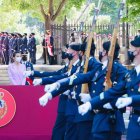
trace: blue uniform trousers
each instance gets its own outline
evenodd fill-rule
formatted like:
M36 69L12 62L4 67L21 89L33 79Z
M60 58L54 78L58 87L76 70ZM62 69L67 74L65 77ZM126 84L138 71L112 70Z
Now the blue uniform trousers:
M57 117L54 128L53 127L52 140L64 140L65 133L66 127L66 118L65 113L59 113L58 112Z
M67 116L66 129L65 136L64 140L77 140L77 136L76 127L76 123L74 121L75 116L72 115L70 116L71 115Z
M92 127L92 121L83 121L75 123L77 124L77 140L92 140L92 135L91 131Z
M121 133L117 132L113 133L115 132L113 132L112 136L110 132L100 132L98 133L93 133L93 140L121 140Z
M140 126L138 122L137 122L139 115L133 114L131 118L130 119L130 120L127 132L127 140L140 140Z

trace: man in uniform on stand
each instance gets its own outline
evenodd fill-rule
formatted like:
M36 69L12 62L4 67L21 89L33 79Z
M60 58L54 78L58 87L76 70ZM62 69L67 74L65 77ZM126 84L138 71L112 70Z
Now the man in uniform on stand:
M35 36L35 33L31 33L28 44L28 48L29 50L31 63L36 64L36 40L34 36Z
M24 33L23 37L22 38L22 43L21 48L22 54L28 54L27 45L28 40L27 37L27 33Z
M5 60L5 64L8 65L9 63L9 34L6 32L4 33L5 37L3 41L3 49Z

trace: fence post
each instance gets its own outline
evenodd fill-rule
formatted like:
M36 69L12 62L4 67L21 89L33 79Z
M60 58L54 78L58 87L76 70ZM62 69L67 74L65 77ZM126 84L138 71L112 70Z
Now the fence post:
M67 43L67 20L66 16L65 16L63 24L63 27L62 31L63 29L62 38L62 44L64 47ZM62 46L61 45L61 47L62 47Z

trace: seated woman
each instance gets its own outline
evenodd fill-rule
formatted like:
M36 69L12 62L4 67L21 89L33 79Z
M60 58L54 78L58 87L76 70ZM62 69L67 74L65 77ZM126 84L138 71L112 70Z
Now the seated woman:
M17 51L17 53L16 51L13 55L13 63L9 64L8 69L8 73L11 84L12 85L25 85L25 83L26 79L24 75L24 71L26 71L26 68L24 64L21 64L21 60L22 58L21 53Z

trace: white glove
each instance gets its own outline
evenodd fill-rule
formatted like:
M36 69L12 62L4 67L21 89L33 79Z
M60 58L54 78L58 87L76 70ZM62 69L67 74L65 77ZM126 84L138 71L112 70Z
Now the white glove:
M31 71L24 71L23 74L26 78L27 77L31 76L33 72Z
M108 109L113 109L110 103L107 103L103 105L103 108Z
M70 92L70 90L68 90L62 93L67 96L68 96Z
M60 88L60 85L57 81L56 83L50 84L45 86L44 91L46 92L50 92L51 94L52 91L57 90Z
M137 122L140 123L140 117L138 117Z
M49 102L47 101L52 99L52 97L51 93L47 93L45 94L41 97L39 99L39 103L41 106L45 106L45 105Z
M119 98L118 99L116 103L117 108L119 109L127 106L131 104L132 102L132 98L131 97L121 98L123 97Z
M90 109L91 111L91 106L90 102L86 102L85 104L79 106L78 108L79 114L83 115L82 116L88 112Z
M33 83L34 86L41 85L42 81L42 79L35 79L34 78Z
M82 102L85 103L91 100L91 98L90 94L86 93L80 93L80 95L79 95L81 99Z

